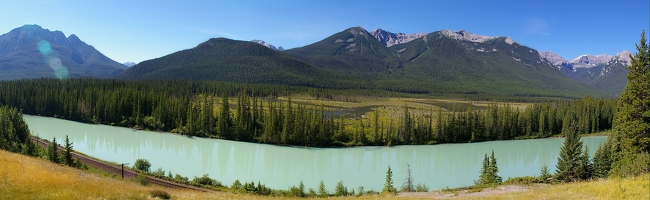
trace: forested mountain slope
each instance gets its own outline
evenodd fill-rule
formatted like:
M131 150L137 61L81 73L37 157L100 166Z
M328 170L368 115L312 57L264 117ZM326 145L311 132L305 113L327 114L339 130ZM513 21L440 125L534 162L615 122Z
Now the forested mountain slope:
M612 97L610 95L563 76L535 50L519 44L508 37L491 37L478 35L463 31L437 31L407 42L387 47L374 36L360 27L352 27L313 44L284 51L276 51L256 43L230 40L222 38L212 39L194 48L177 52L163 57L142 62L118 76L123 79L184 79L291 85L343 89L375 89L418 94L426 94L448 96L464 95L487 96L509 96L564 97L575 98L588 95L599 97Z
M144 61L130 68L117 77L123 79L183 79L224 81L250 83L262 83L296 85L340 88L339 80L344 83L346 78L339 78L339 75L313 66L303 61L253 42L238 41L222 38L213 38L193 48L177 52L160 58Z

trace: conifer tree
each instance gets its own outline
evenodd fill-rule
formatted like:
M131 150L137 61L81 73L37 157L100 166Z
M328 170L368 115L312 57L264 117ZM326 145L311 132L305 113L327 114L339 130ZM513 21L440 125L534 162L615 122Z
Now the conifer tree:
M327 190L326 189L326 188L323 181L321 181L319 185L318 196L321 197L327 197L329 195Z
M75 164L71 154L73 150L73 147L72 142L69 141L69 138L67 134L65 140L65 145L64 147L65 149L63 157L64 164L70 166L74 166L74 164Z
M570 182L579 180L582 176L584 167L583 168L582 148L583 144L580 140L580 136L577 132L577 126L575 121L571 121L564 133L566 137L564 143L560 150L560 153L556 167L556 178L561 181Z
M479 180L475 183L478 185L480 185L487 184L489 179L489 159L487 155L488 154L484 154L484 158L482 163L482 167L480 173Z
M218 130L221 137L225 139L231 139L232 137L232 121L230 117L230 110L227 96L224 94L221 101L222 107L218 121Z
M580 178L583 180L588 180L592 178L593 170L593 165L590 160L589 157L589 150L587 146L585 146L585 148L581 156L580 157L580 164L581 170Z
M490 162L489 166L491 178L492 183L496 183L498 184L502 182L502 178L499 176L498 175L499 169L498 171L497 161L495 157L495 156L493 149L490 158Z
M393 184L393 180L392 176L393 174L391 169L389 165L387 172L386 173L386 180L385 185L383 191L383 192L390 193L395 193L396 191L396 189Z
M343 196L347 195L348 192L347 189L344 185L342 180L337 183L337 186L335 190L335 196Z
M498 175L498 168L496 159L493 150L492 153L490 157L487 156L487 154L484 154L483 165L480 172L479 180L475 182L475 184L480 185L498 184L502 182L502 178Z
M650 149L650 49L645 37L645 30L641 34L640 42L636 46L637 52L634 56L630 56L631 60L631 65L627 67L629 71L627 75L627 84L618 101L618 111L615 115L613 133L607 140L611 141L613 155L612 156L612 174L619 176L635 176L649 171L650 157L648 153Z
M596 178L603 178L607 177L609 172L611 168L611 152L609 143L606 141L605 143L599 146L595 153L593 160L593 177Z
M59 156L57 151L57 147L58 145L56 141L56 138L54 137L49 147L48 146L47 156L48 160L49 160L52 162L59 163L60 161Z
M549 171L548 168L549 167L545 164L543 164L540 170L540 180L543 182L547 182L548 179L552 176Z

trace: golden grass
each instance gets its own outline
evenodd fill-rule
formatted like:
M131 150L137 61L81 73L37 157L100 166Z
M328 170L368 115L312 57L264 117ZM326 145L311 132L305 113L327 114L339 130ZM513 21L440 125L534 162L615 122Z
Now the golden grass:
M134 182L111 178L72 168L57 165L45 160L8 152L0 150L0 199L152 199L150 192L156 190L161 190L170 194L173 199L300 199L298 198L288 198L268 197L239 194L216 192L210 193L186 190L179 190L163 188L156 186L142 186ZM531 186L527 191L519 192L512 192L485 196L477 195L468 197L458 196L453 199L650 199L650 176L647 174L639 177L623 179L615 178L589 182L553 185ZM369 195L371 196L333 198L336 199L357 199L361 200L388 199L413 199L432 198L433 196L404 197L389 195Z
M32 199L152 199L150 192L156 190L161 190L170 194L173 199L293 199L291 198L277 198L228 193L214 192L209 193L187 190L180 190L158 187L160 186L143 186L131 181L126 181L102 176L78 169L58 165L42 159L25 156L20 154L12 153L0 149L0 199L13 199L11 200Z
M145 199L149 197L146 188L138 187L137 183L120 181L113 179L102 177L72 168L60 166L41 159L33 158L18 154L0 151L0 189L0 199Z
M646 174L638 177L621 179L622 178L613 178L589 182L572 183L566 184L553 185L533 186L533 188L523 192L518 192L506 193L489 196L466 198L469 199L650 199L650 176Z

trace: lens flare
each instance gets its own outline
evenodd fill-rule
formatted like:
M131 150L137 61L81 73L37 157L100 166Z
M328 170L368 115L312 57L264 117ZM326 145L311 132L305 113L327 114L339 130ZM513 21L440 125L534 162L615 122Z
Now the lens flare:
M61 79L65 79L68 78L69 74L69 73L66 67L62 66L59 69L55 70L54 74L57 78Z
M60 79L64 79L69 77L69 72L67 68L63 65L61 60L58 56L57 52L53 50L49 42L45 40L41 40L37 45L38 49L43 55L44 62L54 71L54 76Z
M45 56L49 55L51 52L52 51L51 46L49 42L45 40L41 40L38 44L38 50Z
M56 71L57 70L61 68L62 66L61 60L59 58L53 57L55 58L51 58L48 63L50 67L51 68Z

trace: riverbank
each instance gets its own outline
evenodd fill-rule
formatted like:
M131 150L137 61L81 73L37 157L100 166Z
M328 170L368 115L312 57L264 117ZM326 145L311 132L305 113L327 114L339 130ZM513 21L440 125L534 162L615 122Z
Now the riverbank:
M0 188L0 199L153 199L152 193L165 193L170 195L171 199L300 199L298 198L270 197L218 192L210 193L164 188L157 186L144 186L132 181L125 181L118 178L111 178L73 168L61 166L42 159L34 158L4 151L0 151L0 181ZM342 197L346 199L357 199L361 200L372 199L420 199L424 198L437 199L451 198L456 199L624 199L646 199L650 196L649 178L647 174L639 177L619 179L615 178L594 181L553 185L511 186L500 186L478 192L438 193L434 192L424 193L401 193L397 195L372 195L357 197ZM107 190L106 185L112 186Z

